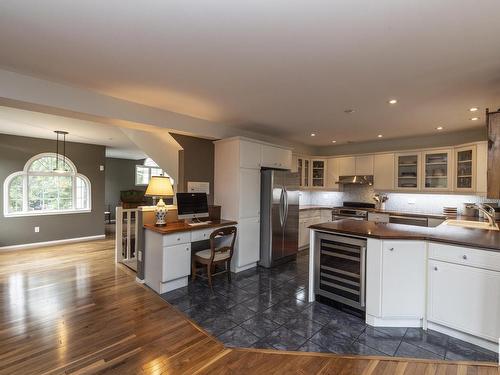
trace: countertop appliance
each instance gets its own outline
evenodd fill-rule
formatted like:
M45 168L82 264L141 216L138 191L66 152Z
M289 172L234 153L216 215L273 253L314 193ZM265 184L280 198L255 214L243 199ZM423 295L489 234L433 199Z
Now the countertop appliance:
M359 202L351 202L345 201L347 202L343 202L343 207L334 207L332 210L332 219L333 221L347 218L359 220L367 220L368 216L368 212L367 208L371 209L375 208L375 204L371 203Z
M318 232L315 237L317 253L315 253L315 294L333 301L341 303L357 309L363 311L365 310L366 290L366 255L367 243L366 239L344 235L340 235Z
M298 250L299 214L299 183L300 179L299 174L281 170L263 169L261 172L261 203L260 258L259 265L269 268L277 264L285 262L296 258Z

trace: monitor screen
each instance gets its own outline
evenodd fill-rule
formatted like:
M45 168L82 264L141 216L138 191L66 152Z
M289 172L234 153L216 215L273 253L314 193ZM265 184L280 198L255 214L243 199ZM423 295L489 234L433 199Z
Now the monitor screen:
M208 217L208 210L207 193L176 193L177 201L178 218L182 219L200 217Z

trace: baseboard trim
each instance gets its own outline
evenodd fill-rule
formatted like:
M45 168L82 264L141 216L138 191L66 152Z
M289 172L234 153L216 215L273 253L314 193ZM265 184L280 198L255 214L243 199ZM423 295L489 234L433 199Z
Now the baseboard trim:
M16 245L6 246L0 247L0 251L8 251L23 250L35 248L40 247L44 247L64 244L78 242L90 241L95 240L104 239L106 235L97 235L95 236L91 236L81 237L66 239L50 241L32 243Z

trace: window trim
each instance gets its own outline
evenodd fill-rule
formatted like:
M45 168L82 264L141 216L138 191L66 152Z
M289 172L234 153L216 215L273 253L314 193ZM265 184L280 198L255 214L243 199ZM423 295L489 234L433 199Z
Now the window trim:
M57 154L50 152L44 152L36 155L30 158L25 164L22 171L18 171L8 175L3 184L3 199L4 207L3 211L4 217L19 217L42 216L87 213L92 212L92 199L91 182L85 175L78 173L75 165L70 159L66 158L65 161L70 167L71 171L63 173L43 172L29 172L29 168L33 162L41 158L49 156L53 157ZM76 208L76 179L80 178L85 181L87 188L87 195L88 203L87 208L81 209L71 208L73 209L64 210L28 211L28 175L45 176L71 176L73 180L72 189L72 195L74 206ZM23 203L22 201L23 209L19 212L9 212L9 189L11 181L18 176L23 176L22 187L23 191L22 195Z

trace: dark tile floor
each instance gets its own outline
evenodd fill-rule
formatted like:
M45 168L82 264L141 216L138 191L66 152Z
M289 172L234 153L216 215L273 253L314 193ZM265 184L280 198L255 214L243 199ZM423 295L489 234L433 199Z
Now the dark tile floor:
M214 293L210 291L205 280L199 278L188 286L162 295L164 299L182 311L206 330L231 347L273 348L283 350L293 350L347 354L378 355L438 359L485 361L498 362L497 354L482 348L431 330L425 331L415 328L374 328L366 325L362 319L318 302L311 303L307 302L308 269L308 259L307 252L301 252L296 261L272 269L258 268L234 274L230 284L224 274L214 279Z

